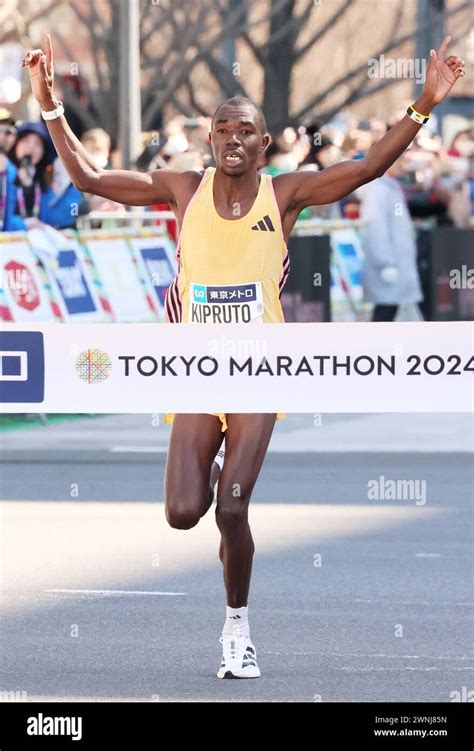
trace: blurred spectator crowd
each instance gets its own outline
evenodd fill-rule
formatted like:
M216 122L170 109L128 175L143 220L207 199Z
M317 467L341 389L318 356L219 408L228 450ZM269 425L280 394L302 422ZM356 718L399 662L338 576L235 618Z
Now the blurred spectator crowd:
M78 217L93 211L125 211L125 207L96 196L84 195L73 186L55 150L45 125L41 122L16 122L9 110L0 109L0 226L3 231L21 230L45 224L61 229L75 226ZM424 125L410 147L398 161L390 174L401 186L412 219L462 227L472 226L474 211L474 128L459 131L448 145L443 145L441 137ZM321 125L316 122L308 127L288 127L278 134L274 134L261 166L262 170L274 175L296 170L320 171L343 160L363 158L366 153L403 114L403 110L386 123L375 119L361 120L346 112L341 112L328 123ZM214 163L208 139L210 119L205 117L189 118L178 116L171 119L161 131L142 134L141 152L135 168L144 171L166 167L178 170L200 170ZM104 129L77 130L71 120L71 126L88 152L101 168L120 167L120 160L108 133ZM357 191L337 203L305 209L300 218L316 217L358 219L360 214L361 197ZM168 208L161 204L149 209Z

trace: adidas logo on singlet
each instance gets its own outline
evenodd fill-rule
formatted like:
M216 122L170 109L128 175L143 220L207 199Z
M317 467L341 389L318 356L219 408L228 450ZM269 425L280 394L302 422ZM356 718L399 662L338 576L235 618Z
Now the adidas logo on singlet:
M269 216L265 215L262 220L258 221L256 225L254 225L251 229L255 231L269 231L274 232L275 230L271 220Z

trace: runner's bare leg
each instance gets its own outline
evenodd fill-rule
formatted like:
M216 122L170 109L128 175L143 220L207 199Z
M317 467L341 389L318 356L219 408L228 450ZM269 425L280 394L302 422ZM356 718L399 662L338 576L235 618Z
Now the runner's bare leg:
M224 568L224 580L227 593L227 605L236 608L247 606L254 549L254 544L248 520L248 508L252 492L262 466L275 424L276 414L227 414L228 428L225 435L226 445L226 453L223 467L220 474L217 497L216 519L221 535L219 555Z
M222 423L218 417L207 414L176 414L173 422L165 471L164 489L165 493L165 511L167 520L173 528L188 529L196 525L209 506L209 491L211 467L225 434L221 431Z

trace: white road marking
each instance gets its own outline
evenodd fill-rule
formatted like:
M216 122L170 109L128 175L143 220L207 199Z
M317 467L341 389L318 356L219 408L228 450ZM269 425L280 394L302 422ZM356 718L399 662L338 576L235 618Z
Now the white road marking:
M168 453L168 447L156 446L113 446L108 450L112 453Z
M344 666L342 667L333 667L332 670L341 670L349 672L398 672L401 670L406 670L422 672L428 672L437 671L438 667L422 667L404 666L400 668L394 667L354 667ZM450 667L449 670L466 672L468 670L474 670L474 667Z
M290 651L286 650L285 652L264 650L260 650L260 654L273 655L313 656L329 658L331 659L336 658L355 658L365 660L369 658L394 660L409 659L434 660L444 660L455 661L470 660L474 659L474 654L456 656L450 655L406 655L384 654L373 654L351 653L347 652L343 653L328 653L317 651ZM474 669L474 666L465 668L465 667L459 669Z
M435 553L417 553L416 552L415 557L426 558L430 558L441 557L441 554Z
M112 595L130 595L163 596L180 596L187 595L187 593L181 592L142 591L140 590L103 590L81 589L49 589L51 590L43 590L48 593L66 593L83 594Z

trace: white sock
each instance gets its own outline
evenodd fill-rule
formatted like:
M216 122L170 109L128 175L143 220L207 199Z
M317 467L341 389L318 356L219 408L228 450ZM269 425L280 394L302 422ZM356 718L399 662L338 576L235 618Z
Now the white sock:
M222 445L214 459L214 462L216 462L220 468L220 470L222 470L225 456L225 448L223 443Z
M226 606L226 619L223 630L223 634L230 634L234 632L235 626L240 626L239 631L249 635L248 606L237 608Z

